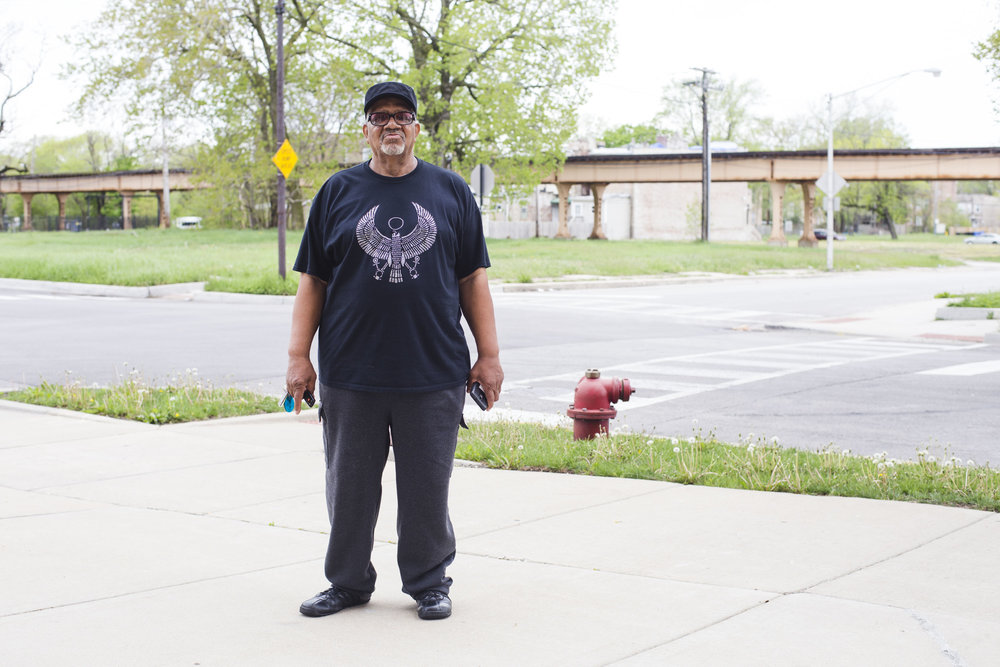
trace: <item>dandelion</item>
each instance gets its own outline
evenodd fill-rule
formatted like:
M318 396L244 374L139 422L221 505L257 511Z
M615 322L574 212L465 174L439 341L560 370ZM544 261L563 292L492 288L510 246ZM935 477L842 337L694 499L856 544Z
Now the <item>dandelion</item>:
M849 456L850 454L850 449L845 449L843 450L842 451L842 455L845 456Z
M779 441L779 437L775 436L771 438L771 440L772 444L777 445Z
M673 437L672 436L669 440L670 444L675 445L679 442L677 438Z
M966 465L969 466L974 466L976 465L974 461L970 459L966 461Z
M522 445L518 445L517 449L519 450L519 451L524 449L523 443Z
M928 457L928 461L932 463L936 462L936 457L932 455Z
M680 453L681 450L680 447L674 447L673 450L674 453Z
M692 421L692 425L696 425L698 424L698 420L697 418L693 418Z
M885 463L881 462L877 464L877 468L880 470L881 470L885 469L886 465Z
M652 439L648 439L645 444L650 446L654 444L654 440Z
M687 442L690 444L694 444L696 442L696 438L692 436L687 438Z

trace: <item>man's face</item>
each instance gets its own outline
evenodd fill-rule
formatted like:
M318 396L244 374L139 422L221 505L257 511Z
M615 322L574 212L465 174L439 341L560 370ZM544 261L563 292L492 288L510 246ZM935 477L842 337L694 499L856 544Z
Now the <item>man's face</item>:
M395 157L412 154L416 138L420 130L419 123L415 122L409 125L401 125L392 117L386 126L376 126L368 122L366 114L366 121L363 127L363 132L374 154L386 157ZM392 114L402 111L410 111L410 107L397 97L387 97L376 102L369 108L368 113L381 112Z

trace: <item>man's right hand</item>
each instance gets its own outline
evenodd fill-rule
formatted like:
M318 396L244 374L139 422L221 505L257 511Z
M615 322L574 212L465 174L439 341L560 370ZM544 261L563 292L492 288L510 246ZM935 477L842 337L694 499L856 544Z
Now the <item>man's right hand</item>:
M314 395L316 394L315 387L317 376L309 357L290 357L286 377L286 390L294 399L294 414L300 414L303 394L307 389Z

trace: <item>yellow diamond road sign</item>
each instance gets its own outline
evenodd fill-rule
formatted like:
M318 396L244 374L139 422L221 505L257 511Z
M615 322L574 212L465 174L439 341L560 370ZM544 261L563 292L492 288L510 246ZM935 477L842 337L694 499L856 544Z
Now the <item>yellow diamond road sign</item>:
M288 140L286 139L276 153L271 159L287 180L290 173L296 164L298 159L297 155Z

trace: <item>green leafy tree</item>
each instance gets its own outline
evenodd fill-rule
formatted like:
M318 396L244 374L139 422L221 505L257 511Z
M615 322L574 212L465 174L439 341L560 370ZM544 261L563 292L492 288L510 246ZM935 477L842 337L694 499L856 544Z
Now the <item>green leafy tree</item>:
M905 221L912 207L909 202L919 191L919 187L911 182L874 181L852 183L839 193L844 209L838 216L841 230L848 223L853 223L851 216L859 211L867 211L875 222L886 225L893 238L897 238L896 224ZM852 104L846 113L836 119L834 125L834 147L845 149L872 149L903 148L908 145L908 139L884 110L871 110L857 107Z
M289 182L292 217L300 217L304 189L314 190L329 173L362 157L360 95L375 79L399 79L412 85L418 93L422 131L417 150L426 159L463 173L479 162L491 162L501 182L530 181L553 169L561 158L561 146L574 128L583 80L596 74L610 53L613 0L430 0L426 1L288 0L285 17L286 133L300 158ZM274 224L276 217L275 169L269 160L276 149L276 21L271 0L114 0L78 45L85 55L67 71L88 81L79 111L111 98L125 100L130 125L152 137L163 117L184 123L188 137L201 140L192 157L201 177L218 186L215 202L224 210L242 210L243 224L254 227Z
M729 141L741 144L753 144L759 118L753 113L753 107L763 99L763 90L759 83L753 80L732 79L714 83L708 93L709 127L711 141ZM688 85L687 80L677 80L664 89L662 101L662 111L655 120L682 136L688 143L701 145L702 139L701 85Z
M312 15L311 28L342 49L343 54L367 80L394 79L411 84L417 93L422 132L416 151L425 159L464 174L479 162L492 163L501 183L534 182L561 163L563 145L574 130L584 81L596 75L612 54L612 16L617 0L383 0L376 2L341 0L335 3L298 2L300 21Z
M660 133L656 126L649 124L635 126L626 124L606 130L603 135L602 140L606 147L616 147L625 146L633 144L640 145L649 145L655 143Z
M276 21L273 2L257 0L163 0L154 4L140 0L114 0L79 44L85 56L67 71L88 81L78 109L83 113L105 99L123 99L131 128L152 138L165 118L201 143L193 152L198 176L216 186L216 200L226 212L241 211L243 224L253 227L274 225L277 219L275 169L270 160L278 146L276 139L277 90ZM301 183L336 169L340 129L349 115L348 104L357 101L349 84L354 71L340 63L330 44L305 28L321 7L286 14L285 40L287 135L301 158L289 182L292 217L301 219Z
M16 30L13 26L8 25L0 29L0 139L10 130L10 110L12 101L32 85L38 67L26 72L15 72L12 64L14 60L11 46L14 42ZM0 176L9 172L24 173L28 170L23 162L18 164L15 160L4 159L0 163Z

